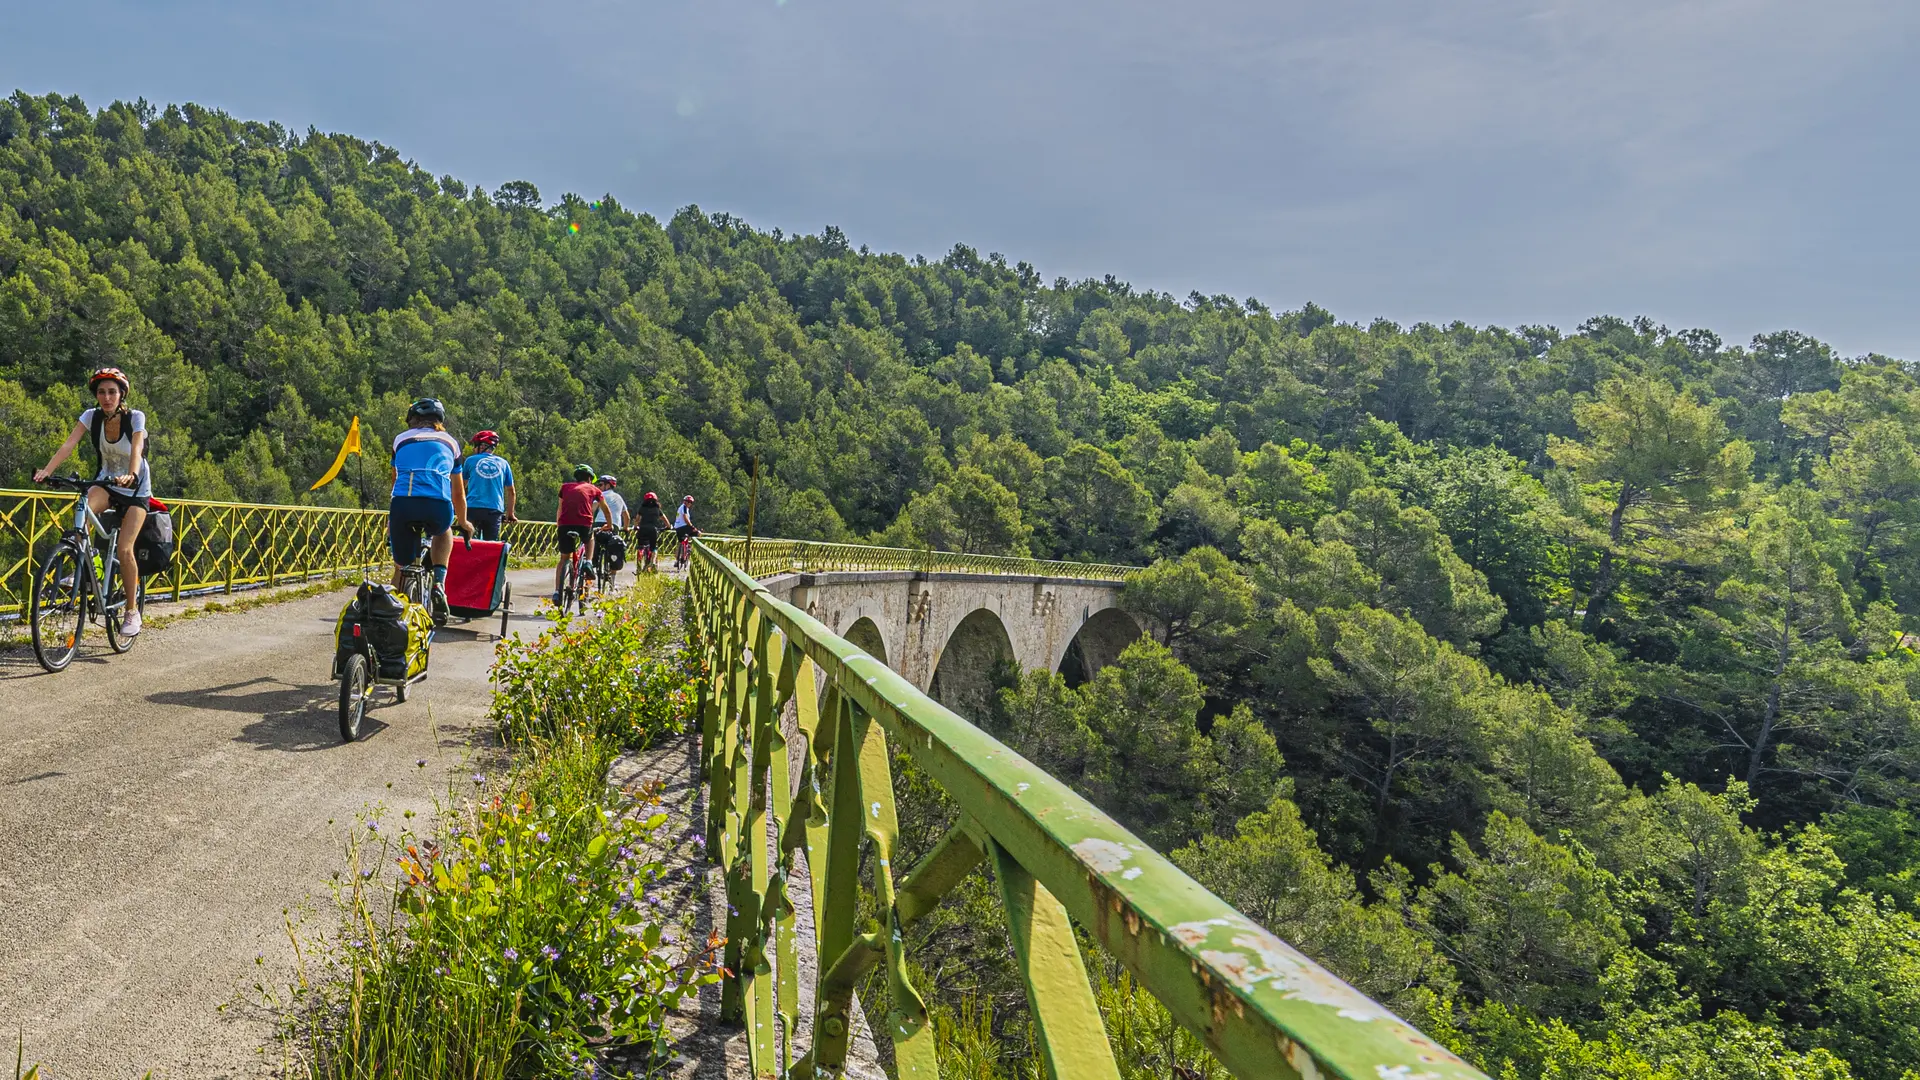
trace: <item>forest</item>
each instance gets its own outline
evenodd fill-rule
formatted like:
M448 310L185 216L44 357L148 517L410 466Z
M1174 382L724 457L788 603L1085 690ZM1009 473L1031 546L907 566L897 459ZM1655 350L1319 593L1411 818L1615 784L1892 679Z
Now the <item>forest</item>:
M1112 277L1074 282L958 244L937 260L871 251L832 227L798 236L689 206L666 219L513 181L490 191L423 170L390 146L195 108L18 94L0 104L0 486L22 487L75 421L91 368L122 366L149 421L155 491L194 498L384 506L380 453L415 396L444 398L457 433L495 428L520 481L523 516L549 514L566 469L579 460L666 498L695 494L704 528L739 528L758 461L758 534L1139 564L1125 601L1157 630L1089 680L1011 671L973 718L1088 796L1225 898L1496 1076L1709 1080L1920 1080L1920 555L1920 377L1907 361L1845 356L1792 329L1729 343L1712 332L1602 315L1573 329L1345 322L1311 302L1283 312L1253 299L1140 291ZM1004 947L974 932L965 905L915 931L930 982L983 1023L1018 1076L1023 1002L978 954ZM356 415L374 452L364 493L347 474L310 495ZM905 824L931 835L941 811L929 797ZM1172 1050L1155 1076L1205 1072Z

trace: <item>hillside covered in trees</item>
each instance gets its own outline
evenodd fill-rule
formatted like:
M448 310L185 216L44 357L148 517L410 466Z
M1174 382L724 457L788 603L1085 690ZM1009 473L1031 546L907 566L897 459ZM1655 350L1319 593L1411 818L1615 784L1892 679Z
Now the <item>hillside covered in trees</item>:
M938 261L868 251L834 229L797 237L688 207L664 223L607 199L549 201L523 181L489 192L420 170L392 148L203 110L18 95L0 105L0 486L22 486L77 417L90 368L123 366L150 421L156 491L200 498L358 503L351 477L308 497L356 414L377 449L416 395L444 397L457 432L499 429L529 517L550 511L564 468L580 460L665 495L696 494L709 529L743 521L750 460L761 461L760 533L1143 564L1127 600L1162 630L1089 681L1015 672L977 720L1091 797L1219 893L1499 1076L1762 1080L1920 1077L1920 675L1920 379L1905 361L1845 357L1791 330L1732 345L1713 334L1603 316L1573 329L1343 323L1314 305L1279 313L1253 300L1140 292L1117 280L1047 281L1033 266L958 246ZM1000 946L969 933L965 905L920 928L916 954L947 1001L987 996L1010 1063L1023 1043L1020 999L973 954Z

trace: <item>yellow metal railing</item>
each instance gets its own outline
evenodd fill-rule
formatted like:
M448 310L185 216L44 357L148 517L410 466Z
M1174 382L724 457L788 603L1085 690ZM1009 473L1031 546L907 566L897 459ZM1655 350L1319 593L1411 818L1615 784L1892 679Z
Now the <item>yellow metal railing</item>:
M389 564L385 510L231 503L165 498L175 524L176 553L172 569L149 579L145 587L149 598L177 600L187 596L297 583L324 577L377 573ZM77 496L65 493L0 489L0 620L22 617L39 558L72 523ZM555 552L555 531L551 522L522 521L506 526L503 535L518 557L541 557Z

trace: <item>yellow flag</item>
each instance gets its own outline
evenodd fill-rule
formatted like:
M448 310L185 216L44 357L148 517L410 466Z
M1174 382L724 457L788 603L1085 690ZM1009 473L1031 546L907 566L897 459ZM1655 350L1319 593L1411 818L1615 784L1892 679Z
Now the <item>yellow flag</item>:
M330 482L339 474L349 453L361 452L359 418L355 416L345 439L331 468L309 490L316 490Z

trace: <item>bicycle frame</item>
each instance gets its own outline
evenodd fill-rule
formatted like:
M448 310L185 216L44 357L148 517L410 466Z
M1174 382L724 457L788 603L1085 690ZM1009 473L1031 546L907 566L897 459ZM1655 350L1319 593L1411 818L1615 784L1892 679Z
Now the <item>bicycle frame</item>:
M108 596L108 583L116 580L120 526L109 529L88 502L87 495L94 485L90 485L80 492L72 527L67 536L80 548L80 572L85 575L90 587L88 591L98 613L104 616L125 606L124 592L118 592L113 596ZM93 538L96 533L107 541L97 571L93 559Z

